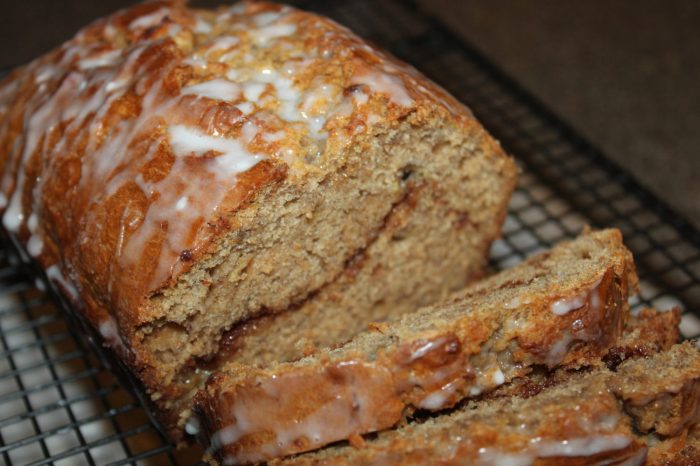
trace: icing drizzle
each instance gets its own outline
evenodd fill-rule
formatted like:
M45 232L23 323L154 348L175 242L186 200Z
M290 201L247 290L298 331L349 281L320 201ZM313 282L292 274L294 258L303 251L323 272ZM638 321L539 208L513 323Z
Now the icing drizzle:
M163 3L141 9L145 12L120 23L129 10L89 26L53 54L30 64L24 72L36 88L25 107L24 129L8 159L5 170L0 185L0 208L6 208L1 219L7 230L15 234L29 232L26 248L31 256L40 257L45 253L44 210L42 195L56 165L71 154L80 154L81 174L76 196L91 201L81 212L68 211L74 225L96 225L99 207L127 186L134 183L147 199L146 211L139 212L128 205L122 215L116 248L117 260L109 264L108 290L111 294L117 276L135 266L161 230L168 230L148 288L152 291L177 272L182 252L196 250L202 238L197 232L210 219L216 216L227 193L235 187L237 177L268 156L292 165L321 157L329 140L347 145L349 136L368 129L382 119L366 110L372 95L382 96L392 105L406 108L415 104L405 85L416 82L380 53L368 48L342 27L332 32L349 45L338 54L351 58L355 50L373 53L380 61L376 69L361 65L343 79L354 90L349 93L328 76L300 79L312 64L335 58L325 47L304 48L295 43L306 33L292 8L242 4L223 10L213 18L175 4ZM236 112L241 131L222 131L198 122L212 108L205 98L231 105L228 112ZM143 175L144 168L168 151L175 157L166 174L156 179ZM138 101L138 112L114 123L113 107L132 97ZM0 88L0 111L4 117L18 82L10 82ZM184 65L192 69L191 79L173 90L172 75ZM29 183L26 168L37 155L42 160L42 173ZM188 52L180 46L193 34L214 34ZM287 62L273 64L259 58L268 49L288 58ZM365 119L346 133L333 120L347 121L357 114ZM77 244L90 240L90 228L77 230ZM123 35L130 38L128 47L120 46ZM0 127L0 138L7 130L5 122Z

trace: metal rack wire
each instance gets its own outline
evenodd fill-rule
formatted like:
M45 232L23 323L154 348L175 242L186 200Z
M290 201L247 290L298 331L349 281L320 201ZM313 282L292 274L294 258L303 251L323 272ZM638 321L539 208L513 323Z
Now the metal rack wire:
M579 232L584 225L620 227L636 257L641 280L641 294L635 306L653 305L663 309L678 305L686 309L681 326L684 337L700 336L700 315L689 311L700 310L700 233L657 199L496 68L487 59L427 17L410 1L349 0L342 2L303 0L295 2L301 7L330 16L420 69L470 106L482 123L517 157L522 170L519 186L512 200L502 239L492 246L492 265L497 269L513 265L529 255ZM0 457L6 465L83 464L195 464L200 456L198 449L175 451L145 413L141 401L116 380L108 368L111 362L92 349L82 327L69 322L37 281L14 261L6 241L0 248Z

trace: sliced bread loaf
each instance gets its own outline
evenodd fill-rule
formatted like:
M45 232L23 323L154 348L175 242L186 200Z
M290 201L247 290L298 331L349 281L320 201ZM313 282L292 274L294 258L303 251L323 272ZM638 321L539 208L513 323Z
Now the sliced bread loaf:
M177 438L178 402L202 379L209 361L234 346L238 360L290 360L303 356L306 348L345 341L373 319L383 319L437 300L482 274L491 241L497 237L516 178L516 166L463 105L412 68L373 48L341 25L316 15L273 3L245 2L217 10L198 10L176 0L145 2L94 22L57 49L12 72L0 85L0 205L4 227L57 285L141 379ZM277 334L274 346L264 341L268 333ZM297 314L276 324L274 316Z
M474 285L441 304L424 308L391 323L378 324L340 348L323 351L294 363L277 364L263 368L231 363L212 375L196 397L195 412L201 426L200 436L211 445L211 452L226 463L258 461L317 448L329 443L394 426L415 409L438 410L452 405L464 397L475 396L531 371L533 366L579 365L601 358L619 339L628 314L628 292L636 287L637 281L631 257L616 229L585 234Z
M413 423L395 430L381 433L375 438L360 441L354 446L337 446L270 464L289 465L422 465L426 464L457 465L591 465L595 464L620 465L666 464L662 462L646 462L647 455L656 458L671 457L672 445L680 446L686 458L700 459L679 433L683 434L700 420L696 407L700 388L700 353L694 343L687 342L646 358L636 357L621 363L616 373L601 365L590 371L559 371L555 380L536 395L528 397L514 396L487 399L468 403L452 413L430 418L421 423ZM647 423L647 416L657 416L662 408L688 406L688 411L667 410L655 425ZM655 429L663 425L673 425L673 431L661 429L672 437L663 447L656 446L665 441L665 434ZM629 393L644 394L630 397Z

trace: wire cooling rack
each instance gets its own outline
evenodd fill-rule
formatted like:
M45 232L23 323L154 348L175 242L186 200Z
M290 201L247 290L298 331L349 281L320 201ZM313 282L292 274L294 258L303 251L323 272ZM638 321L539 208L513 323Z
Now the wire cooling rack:
M422 14L413 3L396 0L347 0L343 2L297 1L298 6L330 16L420 69L470 106L476 115L517 159L523 172L511 203L502 238L492 247L492 264L495 269L511 266L531 254L577 234L585 224L597 227L612 226L620 228L636 259L641 280L641 293L634 306L653 305L664 310L676 305L685 308L681 326L684 337L700 336L700 318L689 310L700 310L700 234L692 227L517 85L475 50L446 31L438 23ZM110 363L95 355L80 330L68 323L52 300L11 257L9 244L3 244L0 250L0 457L6 465L196 464L202 452L195 448L179 452L161 435L145 413L141 403L105 367Z

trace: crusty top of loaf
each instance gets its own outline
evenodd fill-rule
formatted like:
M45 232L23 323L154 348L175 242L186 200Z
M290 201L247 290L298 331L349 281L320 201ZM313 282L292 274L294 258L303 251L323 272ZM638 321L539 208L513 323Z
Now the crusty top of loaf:
M236 228L236 214L262 190L283 180L303 180L344 163L338 156L359 135L411 116L416 122L437 116L458 127L477 124L467 109L413 69L376 50L334 21L278 4L244 3L214 11L189 9L183 2L154 1L127 9L89 25L61 47L15 71L0 84L0 207L4 208L3 223L67 290L87 301L87 309L116 309L131 313L145 297L170 284L208 250L217 234Z

